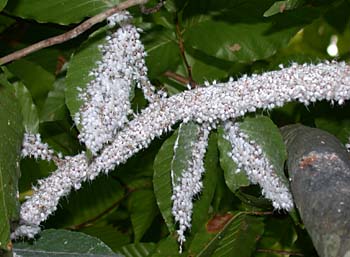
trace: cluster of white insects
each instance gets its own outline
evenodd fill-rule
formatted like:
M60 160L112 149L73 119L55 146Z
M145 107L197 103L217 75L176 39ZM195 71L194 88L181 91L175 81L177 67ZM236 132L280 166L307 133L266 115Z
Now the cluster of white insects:
M175 179L172 174L173 193L172 198L173 204L172 213L178 228L177 232L180 249L185 241L185 232L190 228L194 197L202 191L202 177L205 172L203 162L210 130L220 123L224 124L225 138L232 144L232 151L229 155L239 168L238 172L245 171L252 183L259 184L265 197L271 200L275 209L290 210L293 206L292 197L287 187L276 175L273 167L265 156L260 146L250 140L239 128L234 119L261 108L268 109L283 105L287 102L296 101L306 104L324 99L341 104L350 98L350 67L343 62L328 62L315 65L309 64L302 65L294 64L287 68L250 77L244 76L237 80L230 79L227 83L217 83L187 91L168 97L162 92L156 92L147 77L147 70L144 59L145 52L139 37L139 30L131 24L131 15L127 12L121 12L109 18L109 27L120 26L106 38L106 43L100 47L102 58L95 69L91 71L92 79L85 89L81 89L80 98L84 102L79 112L75 114L75 121L81 132L79 139L84 143L94 156L93 160L89 163L84 152L73 157L63 157L54 153L47 145L41 142L40 136L27 134L24 139L22 155L49 160L54 160L58 168L48 177L38 182L34 189L34 194L21 205L21 223L12 235L14 239L22 236L33 237L40 231L40 224L56 210L60 198L67 195L72 188L78 189L85 180L92 180L101 172L107 173L140 150L147 147L153 139L168 131L175 123L192 121L199 124L197 140L193 141L191 158L181 176ZM150 105L130 119L130 105L129 96L133 83L141 88Z

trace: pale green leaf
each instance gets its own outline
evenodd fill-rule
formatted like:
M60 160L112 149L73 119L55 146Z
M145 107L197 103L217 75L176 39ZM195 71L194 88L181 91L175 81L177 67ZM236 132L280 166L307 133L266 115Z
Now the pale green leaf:
M19 163L23 132L22 119L20 109L13 86L7 81L3 75L0 75L0 158L0 237L0 249L11 250L10 231L10 223L18 219L19 213L18 190L18 181L20 174Z
M101 240L79 232L73 232L66 230L59 230L49 229L44 231L40 234L40 238L36 240L31 244L27 242L20 242L15 244L14 251L17 255L24 257L45 257L49 256L60 257L123 257L119 254L116 254L105 244Z
M38 1L34 0L10 0L6 8L7 11L16 16L27 19L33 19L39 22L49 22L56 23L64 25L72 23L76 23L82 21L85 17L89 17L99 13L113 6L120 2L119 0L92 0L88 1L84 0L59 0L61 1L53 0Z
M220 164L224 171L224 176L226 184L231 191L235 193L237 189L243 186L247 186L251 184L244 170L241 171L237 173L237 165L228 154L232 151L232 147L229 141L227 141L224 137L224 131L222 127L220 126L218 130L219 134L218 139L218 145L220 152Z

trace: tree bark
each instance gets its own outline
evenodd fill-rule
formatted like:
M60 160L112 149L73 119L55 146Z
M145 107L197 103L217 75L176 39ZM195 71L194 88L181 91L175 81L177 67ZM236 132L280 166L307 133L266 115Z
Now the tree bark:
M346 150L344 146L337 138L330 134L321 130L300 125L290 125L281 129L287 147L288 155L288 171L291 183L291 189L295 204L318 253L322 257L350 257L350 155Z

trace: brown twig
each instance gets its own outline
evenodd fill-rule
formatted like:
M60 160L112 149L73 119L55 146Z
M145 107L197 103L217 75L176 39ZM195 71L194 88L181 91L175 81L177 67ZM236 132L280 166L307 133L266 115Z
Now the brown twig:
M166 71L163 75L176 81L182 84L186 85L190 84L190 80L187 78L183 76L176 73L170 71Z
M187 70L189 83L192 89L196 87L197 86L195 81L193 80L192 73L192 68L189 64L185 55L185 49L181 31L180 26L178 21L176 21L176 34L178 39L178 43L180 51L181 56L183 60Z
M29 54L37 51L44 48L65 42L74 38L78 36L89 29L96 24L103 21L110 16L122 10L129 8L133 6L140 5L144 4L148 2L148 0L128 0L119 4L109 9L90 18L73 29L63 34L46 39L22 49L1 58L0 59L0 66L7 63L21 58Z
M299 252L295 252L282 250L268 249L258 249L255 251L263 253L267 253L283 255L290 255L299 256L303 256L305 255Z

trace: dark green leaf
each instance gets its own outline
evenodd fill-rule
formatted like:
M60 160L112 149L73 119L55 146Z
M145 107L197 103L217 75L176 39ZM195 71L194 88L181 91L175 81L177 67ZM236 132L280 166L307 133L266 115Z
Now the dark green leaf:
M130 235L119 230L118 229L118 228L111 224L100 224L101 222L98 223L91 226L91 224L84 228L79 230L79 231L99 239L109 246L113 251L118 252L118 251L122 246L127 244L131 242L131 237Z
M262 149L265 155L273 166L275 171L278 176L285 184L288 188L288 183L284 174L284 163L287 157L287 152L283 140L282 136L277 126L273 123L271 119L265 116L257 116L252 118L250 117L245 118L244 121L239 123L239 127L244 133L248 135L249 139L255 141Z
M40 1L32 0L11 0L5 9L12 14L19 17L29 19L34 19L39 22L50 22L62 24L67 24L80 22L82 20L86 17L92 16L120 2L117 0L97 0L93 1L79 0L59 0L61 1L51 0Z
M72 117L78 112L82 102L79 98L79 89L85 89L87 85L93 78L92 76L89 76L90 71L97 66L96 62L101 59L102 56L98 46L105 42L105 31L100 31L93 35L85 42L82 45L76 53L72 56L68 69L66 79L66 95L65 93L66 104L69 110Z
M156 244L152 243L137 243L128 245L122 247L120 251L125 257L136 257L134 256L142 257L146 257L150 255L155 249L156 248Z
M169 236L159 242L156 249L151 256L152 257L161 257L168 256L175 257L180 256L179 251L179 246L175 237L171 235L169 235Z
M14 85L16 93L16 96L19 102L20 103L23 120L23 124L26 132L30 132L30 133L34 134L38 133L39 127L39 121L38 112L36 107L33 102L32 97L30 93L23 83L19 82L15 84Z
M9 17L4 16L0 16L0 33L10 26L15 22L15 20ZM1 0L0 0L0 4L1 2ZM0 9L1 11L1 6ZM5 1L6 3L6 0Z
M161 29L163 30L158 30L147 33L143 38L147 54L146 61L147 65L149 69L149 76L154 78L161 75L168 70L174 70L181 62L181 58L179 50L175 33L169 30Z
M323 118L316 118L315 121L316 127L324 130L329 132L338 137L338 139L342 141L343 143L347 143L349 142L350 134L350 119L333 119L327 118L329 119Z
M215 256L223 256L221 257L229 256L242 257L251 256L252 252L254 251L257 239L260 237L264 230L264 225L261 218L247 215L243 213L237 213L233 214L227 213L228 214L214 216L195 236L188 251L191 256L201 257L206 256L210 257Z
M105 244L101 240L79 232L73 232L65 230L59 230L49 229L44 231L40 234L40 238L31 244L27 242L20 243L16 243L14 247L14 252L19 255L25 257L48 257L46 256L68 257L72 256L77 257L122 257L122 255L116 254Z
M142 237L147 230L151 225L153 220L157 214L157 206L153 190L140 190L133 192L129 199L129 210L134 231L135 238L133 240L137 242L140 241Z
M13 62L7 66L8 70L22 81L30 92L32 96L34 102L38 108L40 110L46 98L48 93L52 88L54 80L54 75L50 73L40 66L35 63L23 59Z
M304 1L305 0L285 0L283 1L278 1L273 4L268 10L264 12L264 17L268 17L279 13L283 13L285 11L291 10L296 8L301 5Z
M8 83L4 76L0 75L0 158L0 237L0 249L11 250L10 231L10 222L18 219L19 213L18 190L18 181L20 174L19 163L23 132L22 120L19 106L15 95L15 91L12 85Z
M41 122L60 120L64 119L66 117L65 94L65 87L66 87L64 78L60 78L55 81L53 90L49 92L46 100L40 114L40 118Z
M53 217L52 215L48 222L53 224L54 227L74 226L100 218L117 207L124 194L124 190L118 182L105 176L95 179L93 183L88 182L83 184L81 189L77 191L73 191L68 198L61 201L60 207Z
M230 143L230 142L225 139L224 138L224 131L222 127L219 127L218 132L219 132L218 141L218 147L220 151L220 164L224 171L224 175L226 184L230 190L234 193L239 188L243 186L247 186L251 183L250 182L245 172L243 171L242 171L238 173L236 172L237 168L237 164L233 161L231 157L228 156L228 153L232 151L232 147Z

